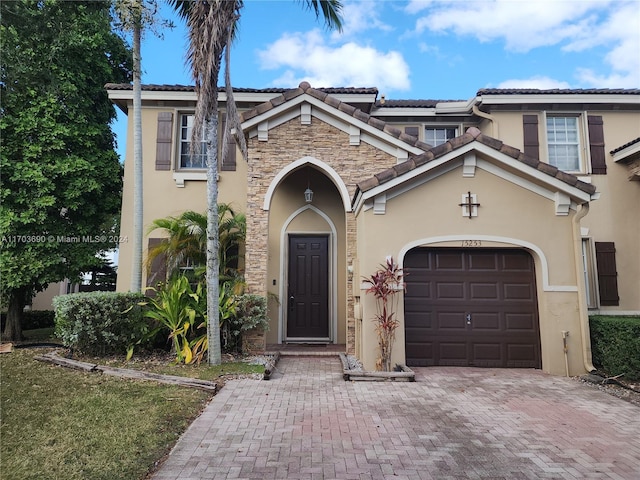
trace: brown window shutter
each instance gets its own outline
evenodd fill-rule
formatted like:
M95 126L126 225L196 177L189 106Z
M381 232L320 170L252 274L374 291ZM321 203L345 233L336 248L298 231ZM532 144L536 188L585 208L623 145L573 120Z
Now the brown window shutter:
M155 167L156 170L171 170L172 135L173 131L173 113L167 112L158 112L157 127L157 143Z
M607 170L605 152L604 134L603 127L603 121L602 116L588 116L588 129L591 160L591 169L593 174L606 174Z
M165 254L160 254L154 258L148 268L146 286L149 287L156 287L158 283L165 282L167 278L167 260ZM166 241L166 239L160 238L148 238L148 252L162 243Z
M614 242L595 242L596 261L599 286L600 301L600 305L605 306L618 306L619 304L615 250Z
M220 167L222 171L236 171L236 143L233 135L229 134L229 137L227 141L227 148L226 154L222 160L221 167ZM222 112L220 116L221 120L221 126L222 126L220 138L224 138L224 133L226 126L226 114Z
M419 127L415 126L406 126L404 130L406 134L410 135L416 138L419 138Z
M538 124L538 115L523 115L524 150L525 155L526 155L539 160L539 147Z

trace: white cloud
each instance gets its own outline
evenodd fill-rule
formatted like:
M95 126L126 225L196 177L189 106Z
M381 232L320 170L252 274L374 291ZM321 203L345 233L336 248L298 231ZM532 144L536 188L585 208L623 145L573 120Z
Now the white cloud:
M382 7L378 2L373 0L363 1L352 1L344 2L342 11L343 25L342 32L334 31L331 36L333 40L337 40L341 38L352 37L368 30L376 30L386 32L392 31L394 27L385 22L380 19L380 14Z
M543 76L535 76L528 79L512 79L501 82L497 88L506 89L529 89L533 88L546 90L547 89L568 89L573 87L566 82L557 80Z
M638 2L620 5L618 9L610 14L600 26L583 37L577 39L565 47L564 51L582 51L602 45L610 46L608 52L604 57L604 63L610 67L611 71L605 74L595 72L591 69L579 69L577 74L583 84L605 88L640 88L640 6Z
M532 1L526 0L498 0L494 2L481 1L477 2L432 2L426 15L419 18L416 22L416 32L427 30L444 33L449 31L461 36L473 36L484 42L500 39L505 40L507 50L525 52L536 47L554 45L564 40L574 38L590 26L590 21L584 17L587 12L603 9L610 2L606 1L595 2L569 1L560 2L545 0Z
M458 36L474 37L482 42L503 41L507 50L522 53L541 47L558 46L565 52L580 52L593 49L602 59L603 67L610 68L609 72L579 69L576 74L581 83L590 86L640 87L640 6L638 0L571 0L567 1L545 0L505 0L466 2L453 2L437 0L419 1L413 0L405 8L405 12L417 16L414 33L419 35L426 30L436 33L452 33Z
M284 73L277 79L272 82L274 86L291 87L297 86L302 80L306 80L314 87L333 87L340 86L377 87L382 90L406 90L410 89L409 68L401 53L394 51L382 52L372 47L359 45L353 42L349 42L334 47L327 44L318 29L305 33L285 33L277 40L259 52L260 67L266 70L285 69Z

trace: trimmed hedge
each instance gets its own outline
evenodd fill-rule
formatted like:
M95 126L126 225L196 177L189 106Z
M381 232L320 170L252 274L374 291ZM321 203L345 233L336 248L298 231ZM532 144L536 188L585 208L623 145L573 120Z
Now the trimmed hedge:
M592 350L593 365L601 369L609 375L613 376L623 374L626 380L640 380L640 317L590 316L590 327Z
M54 326L54 320L55 314L53 310L35 310L31 311L27 311L23 312L21 325L23 330L30 330L42 328L49 328ZM6 312L2 312L0 315L1 328L3 331L6 323Z
M101 355L115 353L125 353L128 347L142 340L149 331L149 322L143 315L142 308L139 304L145 300L144 295L136 293L98 292L87 292L54 297L53 303L55 310L55 333L63 342L65 346L87 354Z

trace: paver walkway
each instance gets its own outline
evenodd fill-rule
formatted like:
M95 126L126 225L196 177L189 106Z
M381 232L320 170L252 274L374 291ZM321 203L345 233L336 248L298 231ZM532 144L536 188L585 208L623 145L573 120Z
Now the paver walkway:
M475 369L467 368L417 368L416 383L346 382L342 380L340 360L336 357L282 357L271 381L230 380L180 440L165 463L153 478L157 480L236 479L545 479L640 479L640 408L573 380L544 374L536 370Z

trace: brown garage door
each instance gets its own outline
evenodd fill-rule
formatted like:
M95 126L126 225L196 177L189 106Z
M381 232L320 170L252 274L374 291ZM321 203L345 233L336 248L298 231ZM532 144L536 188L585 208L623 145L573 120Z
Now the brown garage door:
M405 296L406 357L408 366L452 365L461 366L541 368L539 324L533 259L527 251L514 249L473 249L419 248L411 251L405 256L404 266L406 273L407 290Z

